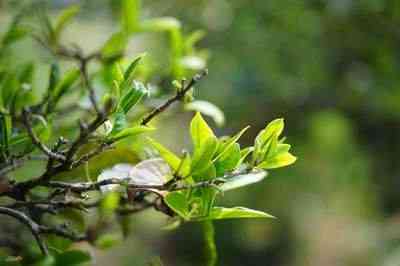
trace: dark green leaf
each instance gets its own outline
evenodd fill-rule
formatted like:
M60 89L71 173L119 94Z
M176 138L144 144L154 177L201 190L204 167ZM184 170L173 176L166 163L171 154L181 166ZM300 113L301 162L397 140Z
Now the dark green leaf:
M70 266L80 265L83 263L88 262L92 259L89 253L81 250L68 250L56 256L56 266L67 266L72 265Z

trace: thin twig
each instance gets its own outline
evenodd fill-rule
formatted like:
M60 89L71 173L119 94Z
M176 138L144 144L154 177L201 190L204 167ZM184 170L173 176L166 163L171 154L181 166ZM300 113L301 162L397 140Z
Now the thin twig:
M177 91L175 95L160 106L152 110L147 116L142 119L141 125L146 125L155 117L166 110L170 105L177 101L182 100L187 92L199 81L205 76L208 74L208 70L204 70L204 71L200 73L193 76L193 77L187 85L181 89Z
M50 158L59 161L63 162L66 159L64 155L54 152L43 143L40 140L37 136L33 129L30 119L30 113L27 108L24 108L22 113L23 123L31 139L33 144L37 147Z
M10 216L16 219L25 225L29 228L37 243L43 255L48 255L48 251L47 246L40 236L41 231L41 227L35 222L25 214L19 211L4 207L0 207L0 214L2 214Z

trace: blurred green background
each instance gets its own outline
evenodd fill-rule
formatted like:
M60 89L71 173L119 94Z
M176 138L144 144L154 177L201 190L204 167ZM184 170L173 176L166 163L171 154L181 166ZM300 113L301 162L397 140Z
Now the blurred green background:
M400 0L179 0L143 0L143 17L173 16L182 21L185 33L197 29L203 29L208 33L199 45L209 51L209 75L198 87L195 97L213 102L224 110L227 120L226 126L217 130L220 135L234 133L250 123L251 128L242 141L246 146L267 121L283 116L286 121L286 134L298 159L297 163L289 168L273 171L264 182L232 192L219 200L228 206L242 205L266 211L278 217L275 221L255 220L237 220L216 222L216 240L219 253L219 265L321 265L328 266L351 265L376 265L391 266L400 264L400 165L398 161L400 150ZM150 211L134 218L131 239L109 251L96 251L96 265L143 265L154 256L160 256L165 265L204 265L202 250L203 242L198 224L188 224L174 231L160 230L166 221L161 215ZM114 29L119 6L119 0L76 1L54 0L46 1L52 15L71 3L80 2L84 10L68 31L67 41L76 43L90 51L103 43ZM178 121L170 117L166 118L164 139L175 143L178 150L189 139L185 134L190 114L181 114ZM159 39L138 35L129 45L132 54L144 51L160 57L160 64L165 64ZM45 54L36 43L27 41L17 44L21 60L40 58L45 62ZM0 31L9 20L18 1L4 1L0 2Z

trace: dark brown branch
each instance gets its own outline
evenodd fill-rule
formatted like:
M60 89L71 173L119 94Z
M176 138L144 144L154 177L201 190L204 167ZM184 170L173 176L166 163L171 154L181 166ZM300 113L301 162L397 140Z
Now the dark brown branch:
M75 168L87 162L94 157L100 154L106 150L111 149L112 147L110 144L106 143L102 143L95 149L82 156L77 160L72 163L71 167L74 168Z
M205 76L208 74L208 70L204 70L204 71L194 76L193 77L188 84L176 92L175 96L174 96L166 101L165 103L158 107L152 110L147 116L142 119L141 125L146 125L155 117L166 110L167 108L175 102L183 99L186 93L199 81Z
M29 228L37 243L43 255L48 255L48 251L47 246L40 236L41 231L41 227L35 222L25 214L19 211L4 207L0 207L0 214L2 214L10 216L16 219L25 225Z
M66 238L70 240L75 242L84 241L88 240L88 235L86 234L78 234L74 232L68 230L63 226L50 227L48 226L40 226L40 233L47 234L51 234Z

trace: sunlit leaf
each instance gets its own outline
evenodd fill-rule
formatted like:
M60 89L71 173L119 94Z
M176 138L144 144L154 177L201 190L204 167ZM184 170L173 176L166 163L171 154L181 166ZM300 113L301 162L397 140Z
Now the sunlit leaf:
M191 122L190 129L192 141L193 144L195 149L197 149L206 141L210 138L215 138L215 136L212 130L208 125L199 112L197 112Z
M194 154L192 160L191 168L194 175L195 174L201 172L212 164L212 159L214 155L217 148L217 139L214 137L209 137L199 146L195 149Z
M272 169L287 166L294 163L297 159L297 158L290 153L288 152L283 152L285 153L280 153L275 156L268 158L264 161L257 165L257 168L266 169Z
M187 219L188 218L189 210L188 202L184 193L179 191L175 191L177 192L171 192L167 194L164 198L164 200L168 207L170 208L181 217L185 219Z
M144 126L142 126L138 125L140 126L135 126L130 128L126 128L120 131L116 134L111 136L110 139L111 141L115 142L123 139L128 137L132 137L145 133L150 132L155 130L155 128Z
M154 140L150 138L147 138L150 144L157 150L160 155L171 167L174 171L177 171L178 170L181 163L181 159L174 154L174 153L170 151L162 145Z

